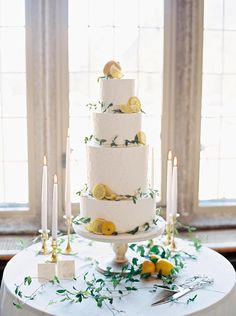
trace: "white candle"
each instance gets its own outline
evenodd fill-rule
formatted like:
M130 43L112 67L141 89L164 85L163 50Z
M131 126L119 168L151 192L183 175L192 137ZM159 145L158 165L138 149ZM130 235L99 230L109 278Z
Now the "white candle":
M154 163L155 159L154 161L155 158L154 153L154 149L152 146L152 152L151 167L151 188L154 189L154 176L155 172Z
M172 199L171 205L172 209L172 216L176 216L177 212L177 157L174 157L173 169L172 182L172 189L171 191Z
M66 218L71 217L71 199L70 194L71 196L70 183L70 143L69 128L68 130L67 142L66 151L66 166L65 183L65 208Z
M54 175L54 180L53 193L53 197L52 214L52 239L56 240L57 239L58 221L58 188L57 177L58 176Z
M171 207L171 198L172 200L171 194L172 176L172 152L170 151L168 152L167 169L167 182L166 199L166 220L169 225L170 223L170 219L172 211Z
M46 232L47 230L47 160L45 155L44 157L44 161L42 179L42 185L41 202L41 228L43 232Z

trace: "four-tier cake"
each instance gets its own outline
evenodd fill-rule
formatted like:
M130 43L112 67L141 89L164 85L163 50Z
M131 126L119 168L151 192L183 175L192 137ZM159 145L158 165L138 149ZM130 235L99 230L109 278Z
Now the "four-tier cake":
M86 137L87 155L87 190L81 194L80 205L80 216L89 219L89 224L85 227L93 233L108 234L126 233L135 229L148 227L155 217L156 211L156 196L153 188L149 188L148 179L149 146L146 143L146 137L142 129L142 110L140 101L136 95L135 90L135 79L123 79L120 64L112 61L105 65L104 70L104 76L99 79L100 91L100 100L98 105L89 104L93 111L91 115L93 129L91 136Z

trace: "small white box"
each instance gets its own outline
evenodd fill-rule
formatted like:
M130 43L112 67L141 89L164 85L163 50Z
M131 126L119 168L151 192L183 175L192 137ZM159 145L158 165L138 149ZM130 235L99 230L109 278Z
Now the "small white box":
M48 280L52 280L56 275L56 264L54 263L38 263L38 278L40 282L44 282Z
M57 263L57 275L60 280L60 278L65 279L73 279L75 276L75 261L73 260L59 260Z

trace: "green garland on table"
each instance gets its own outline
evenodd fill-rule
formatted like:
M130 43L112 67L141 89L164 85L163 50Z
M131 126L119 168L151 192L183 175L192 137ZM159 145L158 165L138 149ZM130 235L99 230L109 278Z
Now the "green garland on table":
M48 302L48 305L65 302L74 303L80 303L88 299L92 300L96 304L98 308L104 306L114 315L125 311L116 309L113 304L116 299L120 300L124 297L135 291L147 289L150 293L154 293L159 289L158 284L154 284L148 287L139 286L141 279L147 279L150 275L149 273L141 274L142 267L138 257L134 256L131 263L124 266L121 273L117 274L113 274L111 267L108 267L103 277L96 277L94 273L90 272L92 266L96 264L95 261L89 264L88 272L84 273L72 279L73 284L74 282L72 290L62 285L60 280L56 276L51 280L46 280L29 295L24 295L24 289L32 284L34 279L39 279L36 277L28 276L24 277L22 283L15 285L15 294L18 299L12 303L18 309L22 309L27 301L35 299L37 295L40 295L42 288L44 288L50 284L55 286L55 294L58 295L58 300L52 300ZM175 266L170 275L166 276L157 273L156 278L162 280L164 284L168 285L169 289L174 289L176 286L174 282L179 273L186 266L186 260L197 260L196 256L183 251L177 252L173 252L166 247L161 245L153 245L153 243L149 241L150 242L139 244L133 243L128 247L141 257L150 260L155 260L152 255L157 255L162 258L167 259L173 262ZM76 282L82 278L84 284L83 288L78 288ZM185 304L187 305L192 302L194 302L197 296L188 299Z

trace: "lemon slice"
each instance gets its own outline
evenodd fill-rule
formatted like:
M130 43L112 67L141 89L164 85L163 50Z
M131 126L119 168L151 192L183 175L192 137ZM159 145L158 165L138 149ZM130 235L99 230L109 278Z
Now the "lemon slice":
M112 64L110 68L110 74L112 78L120 79L124 76L123 75L119 68L114 64Z
M128 101L127 105L130 107L132 112L135 113L139 112L141 109L141 103L139 99L135 96L131 97Z
M146 136L144 132L143 131L140 131L137 133L138 143L144 145L146 144Z
M116 194L112 192L113 193L109 196L106 196L106 199L109 200L116 200L117 195Z
M108 62L107 62L104 67L103 70L104 75L108 76L109 74L110 76L110 69L113 64L117 67L115 68L118 68L119 71L121 71L121 67L119 63L112 60Z
M102 184L96 184L93 189L93 197L99 200L101 200L105 197L106 191L105 186Z
M130 106L126 104L122 104L119 106L122 113L132 113L132 110Z
M85 226L85 227L89 232L93 232L93 230L92 223L90 223Z
M107 235L111 235L115 232L116 228L113 222L108 221L104 221L106 222L103 222L102 227L102 234Z
M91 231L96 234L102 234L102 226L105 221L106 223L105 219L99 218L95 219L91 224Z

